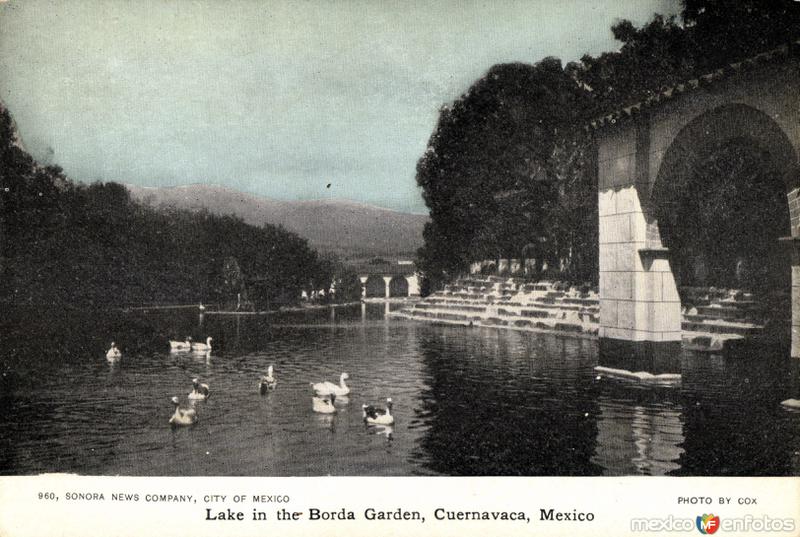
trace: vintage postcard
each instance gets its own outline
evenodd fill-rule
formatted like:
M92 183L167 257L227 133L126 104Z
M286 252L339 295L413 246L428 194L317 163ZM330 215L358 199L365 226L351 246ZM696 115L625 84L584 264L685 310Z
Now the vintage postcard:
M0 535L297 535L479 535L800 534L800 2L785 0L502 0L495 2L253 1L4 0L0 10Z

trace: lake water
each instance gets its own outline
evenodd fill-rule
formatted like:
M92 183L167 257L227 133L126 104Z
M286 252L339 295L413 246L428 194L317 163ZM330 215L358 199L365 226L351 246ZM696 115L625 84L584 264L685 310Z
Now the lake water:
M769 354L743 360L684 351L678 359L684 380L681 388L647 388L596 377L592 369L598 362L597 341L551 335L473 328L436 326L384 318L385 304L370 304L268 316L222 316L192 312L76 313L48 319L37 311L12 311L2 319L2 378L0 404L0 474L67 472L94 475L230 475L239 476L419 475L800 475L800 413L785 410L778 404L788 397L800 397L800 361ZM309 382L338 379L340 372L349 372L350 400L338 401L336 415L313 413ZM194 404L200 419L193 427L173 429L168 424L176 394L186 406L193 376L210 385L211 398ZM363 425L361 403L382 403L392 397L396 424L391 431ZM169 353L168 339L188 335L200 340L213 335L215 348L209 355ZM273 364L278 388L260 396L258 379ZM109 364L103 353L113 339L125 352L119 363Z

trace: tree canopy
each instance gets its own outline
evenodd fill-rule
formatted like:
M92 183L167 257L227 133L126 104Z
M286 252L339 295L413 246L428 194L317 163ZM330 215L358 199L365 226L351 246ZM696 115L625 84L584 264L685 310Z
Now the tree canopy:
M789 0L684 0L681 18L656 15L640 28L624 19L610 29L621 47L616 51L590 56L564 66L556 58L547 58L535 64L514 63L493 66L456 101L442 108L436 127L417 166L417 179L432 218L424 230L425 243L418 253L418 265L427 279L426 289L465 271L471 261L504 257L533 258L559 269L564 278L584 281L597 279L597 200L595 151L593 141L583 128L592 118L659 93L663 88L777 46L785 45L800 37L800 3Z
M476 251L496 255L520 255L528 240L520 241L520 237L545 236L549 225L548 213L555 199L557 190L549 160L559 133L575 122L581 111L581 89L565 71L557 59L548 58L535 65L507 64L494 66L451 106L443 108L437 126L417 167L417 180L432 216L424 231L425 245L419 253L420 264L429 276L452 274L464 269Z
M242 297L259 307L297 301L301 290L327 288L333 280L334 265L328 260L320 259L304 239L277 226L252 226L233 216L154 208L133 201L125 186L111 182L86 185L69 181L58 167L41 167L18 145L10 115L0 106L0 300L8 303L37 305L52 304L105 307L160 303L210 302L231 305Z

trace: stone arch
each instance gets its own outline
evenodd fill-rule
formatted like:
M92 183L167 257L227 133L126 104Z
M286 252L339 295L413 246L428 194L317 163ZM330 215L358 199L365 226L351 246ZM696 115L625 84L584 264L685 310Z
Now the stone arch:
M400 276L395 276L390 280L389 287L389 297L405 297L409 296L409 284L407 279L405 276L399 275Z
M749 144L761 151L769 162L769 168L778 176L773 179L783 184L786 194L790 197L800 184L797 153L787 135L775 121L766 114L750 106L739 104L727 104L715 108L697 116L681 129L665 151L644 209L648 224L647 237L648 246L662 247L662 238L670 233L669 223L664 216L674 211L680 197L679 193L689 185L702 165L713 153L732 141ZM792 220L800 219L800 206L791 214ZM789 235L791 229L786 229L784 234Z
M787 133L768 115L750 106L734 103L713 108L692 119L677 134L664 154L644 209L647 225L647 242L649 247L668 247L676 284L758 289L766 302L777 301L780 294L788 296L791 275L788 253L777 239L792 234L792 224L800 215L800 206L791 202L798 189L798 157ZM743 177L742 169L753 171L749 180ZM745 163L744 168L737 169L737 164Z
M370 275L367 279L365 285L366 293L366 297L377 297L384 298L386 295L386 284L383 277L379 275Z
M773 63L748 65L748 69L730 68L665 90L655 97L592 123L597 130L597 162L598 170L600 337L610 347L617 341L639 348L638 342L646 342L648 356L655 346L666 349L681 340L686 319L681 317L681 301L673 268L681 248L670 248L669 210L676 191L686 184L707 185L699 192L709 194L698 204L685 197L673 205L687 216L715 214L720 218L699 218L674 226L690 244L693 239L688 229L704 230L699 245L714 246L710 237L727 237L723 230L738 232L732 219L716 208L729 203L752 222L765 213L775 221L764 200L773 200L784 222L765 234L761 225L751 227L762 232L763 244L784 244L792 255L792 295L798 297L792 303L792 356L800 356L800 172L798 168L800 137L797 89L800 82L796 62L782 57ZM725 177L740 177L734 189L726 188ZM744 249L728 238L737 257ZM749 244L758 244L758 233L751 233ZM727 268L731 252L726 250L724 263ZM719 166L727 157L733 165ZM761 190L768 190L769 196L758 196Z
M778 124L764 112L743 104L726 104L707 111L694 118L681 129L671 142L659 164L653 187L650 193L648 206L652 208L663 202L664 191L672 184L683 182L695 171L699 163L723 142L732 139L747 139L762 147L769 152L777 168L783 172L781 178L788 193L800 186L800 177L797 153L788 136Z

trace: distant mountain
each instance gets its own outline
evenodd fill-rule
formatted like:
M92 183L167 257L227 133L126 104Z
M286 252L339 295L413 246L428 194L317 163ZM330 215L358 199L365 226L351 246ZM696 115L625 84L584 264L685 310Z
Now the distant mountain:
M422 244L422 229L428 219L426 215L410 214L340 199L305 201L282 201L239 192L216 185L196 184L178 187L142 187L126 184L133 198L156 207L165 206L193 210L205 209L212 213L236 215L252 225L272 224L279 225L307 239L312 246L322 252L332 252L346 259L352 259L376 256L387 257L411 257Z

